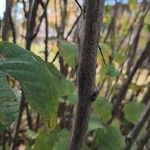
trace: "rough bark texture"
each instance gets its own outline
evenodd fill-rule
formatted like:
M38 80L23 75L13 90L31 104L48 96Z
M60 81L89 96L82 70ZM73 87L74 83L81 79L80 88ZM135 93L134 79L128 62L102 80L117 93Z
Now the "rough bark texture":
M77 106L75 120L72 135L69 149L72 150L81 150L85 138L89 120L91 109L92 102L95 98L96 97L95 84L96 64L96 57L98 46L99 37L101 24L102 20L103 9L104 1L102 0L84 0L84 6L82 14L82 22L80 38L78 63L79 61L78 68L77 76L78 88L78 102Z

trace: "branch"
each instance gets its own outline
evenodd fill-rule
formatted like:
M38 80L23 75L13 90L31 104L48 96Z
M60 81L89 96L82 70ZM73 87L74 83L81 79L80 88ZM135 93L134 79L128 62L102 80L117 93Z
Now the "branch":
M80 14L75 21L73 25L67 35L65 39L66 41L72 32L74 28L79 21L81 17L82 13L80 13Z
M79 3L78 0L75 0L76 4L77 4L81 11L82 14L82 7Z
M96 64L96 59L98 44L100 32L100 29L102 21L103 11L104 1L102 0L85 0L84 3L84 8L82 13L83 17L81 21L82 21L83 25L81 27L81 31L79 31L80 36L79 37L79 52L78 63L79 61L78 68L77 76L78 96L78 101L76 110L75 121L73 127L73 129L70 143L69 150L81 150L85 139L89 121L92 103L94 100L97 91L95 87Z
M99 50L102 57L103 62L106 67L107 65L104 57L100 46L98 45Z
M28 14L27 22L27 26L26 41L26 49L28 49L29 50L31 46L32 41L33 39L32 38L34 29L36 25L36 19L38 7L40 3L40 0L35 0L31 2L30 7Z
M44 5L42 1L40 3L43 9L43 13L40 18L39 23L36 29L35 28L35 33L33 33L32 40L36 37L38 33L42 23L43 19L44 18L46 14L47 8L49 1L50 0L47 0L46 4Z
M127 74L129 74L132 66L133 66L134 62L133 60L134 60L136 53L139 41L141 32L142 30L144 19L145 18L143 18L140 23L141 23L138 28L137 31L136 35L133 41L132 46L130 46L131 48L130 47L129 52L127 56L128 60L127 65Z
M134 142L139 134L146 121L148 120L150 112L150 100L147 105L145 110L141 116L139 121L138 122L134 127L132 131L128 134L126 141L126 146L125 144L124 150L129 150L132 146Z
M58 25L57 24L57 19L58 21L57 16L57 7L56 0L54 0L54 4L55 14L55 28L57 32Z
M135 24L137 20L140 13L142 12L143 13L143 16L142 15L140 19L139 19L140 21L142 17L143 18L144 15L144 17L147 15L147 14L149 10L150 6L149 2L147 5L147 0L144 0L141 5L139 9L139 10L135 16L135 19L134 17L133 21L130 26L127 33L123 36L124 37L120 39L122 40L120 40L118 45L116 49L118 51L121 47L128 36L130 32L130 35L132 35L134 27Z
M53 64L57 57L58 57L59 53L59 50L54 57L51 63Z
M6 9L4 15L4 24L2 30L2 40L4 41L8 41L8 35L10 27L10 16L12 8L13 2L12 0L6 0Z
M109 35L113 30L114 29L112 29L114 25L115 27L115 22L117 14L118 8L116 7L117 5L117 1L114 8L114 12L112 18L108 27L108 29L106 35L104 39L104 42L105 44Z
M139 144L138 142L138 146L137 150L142 150L145 144L149 142L148 141L150 137L150 120L149 120L146 131L145 132L142 138L141 137Z
M25 18L29 17L28 16L28 11L26 9L26 4L25 0L22 0L23 8Z
M137 61L133 69L130 73L127 80L126 81L121 87L119 90L114 102L113 107L112 114L112 118L114 118L117 113L119 109L119 107L122 102L122 101L125 97L128 90L129 85L131 82L134 76L137 71L141 66L145 59L149 56L150 40L150 39L149 39L145 48L140 57Z
M20 109L18 110L20 110L17 122L15 133L12 145L11 146L10 150L15 150L16 148L17 140L19 132L21 121L24 109L25 103L25 97L23 91L22 93L22 97L20 105Z
M64 33L66 25L67 18L67 14L68 0L60 0L60 11L61 9L60 14L61 18L60 22L60 26L58 26L57 30L57 34L58 38L63 38L64 37Z
M48 19L47 10L45 13L45 17L44 15L45 19L45 42L44 40L45 44L45 60L47 63L48 59L48 31L49 33L48 26Z
M13 43L16 43L16 32L15 25L12 18L11 14L9 14L10 25L12 30Z
M147 91L145 95L144 96L143 101L145 104L146 106L147 104L150 99L150 82L149 82L147 87Z

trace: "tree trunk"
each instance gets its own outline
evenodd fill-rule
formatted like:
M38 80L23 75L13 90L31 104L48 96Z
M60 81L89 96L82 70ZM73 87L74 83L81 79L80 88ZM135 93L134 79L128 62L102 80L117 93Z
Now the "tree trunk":
M4 41L8 41L8 35L10 28L10 21L11 11L13 3L13 0L6 0L6 9L4 15L4 25L2 31L2 40Z
M102 0L84 0L84 2L82 12L82 17L81 30L79 38L79 50L77 79L78 91L78 102L76 112L75 120L73 128L72 135L69 148L71 150L81 150L83 145L87 130L89 121L92 103L95 99L97 95L97 92L95 86L96 65L96 57L99 39L101 23L102 23L103 9L104 1Z

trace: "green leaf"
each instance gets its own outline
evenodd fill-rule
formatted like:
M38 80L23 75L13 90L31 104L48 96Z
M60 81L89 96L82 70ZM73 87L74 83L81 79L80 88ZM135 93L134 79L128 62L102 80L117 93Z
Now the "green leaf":
M122 150L124 145L124 139L120 132L117 128L110 126L106 127L106 130L99 129L101 130L98 131L98 135L96 140L97 148L99 150Z
M24 134L26 138L30 140L34 140L38 137L38 133L35 132L29 129L24 133Z
M6 101L9 101L16 100L16 96L12 89L7 85L6 76L6 74L2 71L0 69L0 103L2 103Z
M135 4L136 2L136 0L130 0L128 1L129 5L131 4Z
M111 10L111 6L109 5L105 5L105 12L106 14L110 14Z
M60 89L59 89L61 93L61 95L62 97L71 95L73 93L75 88L74 83L69 80L62 80L62 82L60 86Z
M143 104L139 102L129 102L125 104L123 110L124 116L125 114L125 119L130 122L134 124L136 124L144 109L144 104Z
M120 125L120 120L116 118L114 118L111 124L111 126L112 126L119 129L121 124Z
M75 105L77 101L77 98L78 100L76 89L72 94L68 96L67 100L68 100L70 104Z
M113 51L113 58L116 59L114 60L120 64L122 64L124 60L124 58L122 54L118 51Z
M93 106L93 114L97 117L101 119L101 120L105 122L106 121L107 121L111 118L112 104L106 101L107 100L103 97L98 97L94 103Z
M88 130L89 132L94 130L101 129L99 128L105 129L105 128L102 122L97 118L93 116L91 116L90 121L88 126Z
M147 24L147 31L150 32L150 24Z
M62 75L60 71L57 70L57 69L53 64L49 63L48 66L49 71L51 72L54 77L55 85L56 88L58 92L60 97L63 97L71 95L74 91L75 87L73 83L74 82L69 81L71 80L66 80L64 76Z
M63 57L67 64L73 68L75 68L75 59L77 55L77 49L78 49L76 45L66 41L60 41L60 55Z
M128 3L131 11L132 9L133 11L133 7L134 9L137 1L138 0L129 0Z
M60 79L64 78L64 77L58 69L51 63L47 63L47 66L52 75L56 78Z
M12 102L5 102L0 105L0 132L1 132L12 124L16 119L18 115L19 109L19 103L18 101L14 102L16 101Z
M69 132L66 130L61 130L58 134L57 141L56 142L53 150L67 150L68 149L68 145L70 136Z
M53 131L48 133L43 132L42 131L39 135L35 143L34 148L36 150L42 150L40 149L46 150L50 150L48 149L55 150L66 150L68 146L69 139L70 135L69 137L69 132L66 130L62 130L57 128Z
M116 70L114 66L110 65L109 64L106 68L106 72L105 73L106 75L111 77L114 78L119 76L120 74L120 72Z
M48 124L49 128L53 128L55 126L56 122L56 116L58 101L58 93L55 86L54 77L48 69L46 64L45 63L42 59L31 52L15 44L14 44L7 42L0 42L0 55L4 57L1 59L0 64L0 70L2 70L6 73L10 75L20 82L23 91L25 95L26 99L34 109L39 112L44 119Z
M49 133L41 132L37 138L35 142L34 148L32 149L37 150L43 150L41 149L45 150L48 150L50 147L51 149L52 150L53 146L54 147L57 134L56 135L55 131L53 131Z
M7 142L5 145L5 150L10 150L10 146ZM1 146L0 144L0 150L3 150L4 149L2 144Z
M0 132L3 132L3 130L10 126L16 119L18 115L19 107L19 101L15 94L15 92L7 85L6 78L6 74L2 71L0 69L0 104L1 102L0 107Z

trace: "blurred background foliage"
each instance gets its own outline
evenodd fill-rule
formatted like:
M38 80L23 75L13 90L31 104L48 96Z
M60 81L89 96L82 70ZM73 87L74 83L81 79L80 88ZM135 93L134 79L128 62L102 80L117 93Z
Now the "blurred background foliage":
M36 63L31 65L27 63L33 61L32 57L28 57L29 54L17 46L13 48L11 46L6 49L0 45L0 68L4 70L0 71L0 105L0 149L9 149L15 144L15 148L20 150L24 149L45 150L67 150L75 107L77 101L76 78L76 68L78 48L78 34L80 26L80 21L82 0L79 1L80 5L74 0L11 0L13 1L5 0L4 16L1 8L0 30L1 40L16 43L20 46L24 47L32 52L30 55L36 58ZM143 60L139 61L146 46L150 41L150 0L109 1L105 0L104 12L99 44L100 48L97 51L96 85L99 87L99 94L93 105L91 115L86 142L84 146L84 150L123 150L126 146L128 142L128 136L133 135L134 131L141 119L141 115L147 112L147 106L149 113L150 89L150 45L149 50ZM150 149L150 142L149 138L150 132L150 117L148 115L142 125L143 128L137 131L137 137L132 139L131 145L133 150L146 150ZM20 111L19 105L22 94L23 85L28 87L24 93L28 103L25 104L24 109L22 113L19 131L16 136L17 117ZM119 113L113 114L114 110L114 102L119 93L125 86L127 87L122 98L122 101L119 106ZM9 62L14 57L17 65L10 67ZM45 120L48 122L48 118L55 127L50 126L49 123L47 128L44 124ZM15 72L15 69L19 70L19 66L23 68L23 74ZM14 53L8 55L8 49L13 49ZM44 90L47 83L46 88L51 89L49 95L47 95L48 91ZM25 67L27 67L32 74L28 74ZM26 85L32 78L31 85ZM17 96L18 101L11 100ZM140 65L135 70L138 61ZM28 64L24 66L23 60ZM49 97L51 101L46 101ZM43 99L47 102L39 101ZM50 128L55 128L52 132ZM45 66L44 60L47 64Z

